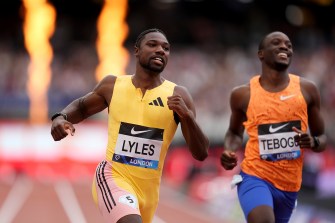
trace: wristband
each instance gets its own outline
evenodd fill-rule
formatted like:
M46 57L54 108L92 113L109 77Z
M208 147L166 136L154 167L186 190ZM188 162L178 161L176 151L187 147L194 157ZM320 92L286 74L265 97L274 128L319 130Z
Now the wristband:
M62 116L66 121L67 119L67 115L65 113L57 112L59 113L54 113L56 114L52 115L51 120L52 121L59 116Z
M313 136L314 144L314 148L318 148L320 145L320 141L318 137L317 136Z

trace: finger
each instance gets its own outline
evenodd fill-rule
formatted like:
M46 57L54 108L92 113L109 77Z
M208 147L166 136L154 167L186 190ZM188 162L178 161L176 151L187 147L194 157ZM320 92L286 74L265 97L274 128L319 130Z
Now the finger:
M177 98L173 96L169 97L168 98L167 103L169 104L176 103L177 102Z
M167 104L169 107L174 106L179 106L183 104L183 102L179 100L170 100L172 101L168 101Z
M62 128L62 126L58 126L54 128L54 132L57 137L63 137L67 135L68 133L67 134L66 129Z
M227 159L228 160L237 160L237 157L235 152L230 151L226 151L223 153Z
M237 158L235 154L236 153L229 154L231 153L224 153L223 155L222 153L221 160L222 162L235 163L237 163Z
M237 159L235 159L224 157L226 158L221 158L221 162L226 164L230 164L235 165L237 164Z
M68 124L68 123L64 125L65 131L66 129L67 134L71 134L73 136L75 132L75 128L74 127L72 124Z
M173 99L181 97L181 95L180 95L176 93L176 94L166 97L169 99Z
M228 153L230 157L232 157L236 158L237 157L235 152L229 151Z
M294 140L297 142L299 142L304 134L306 134L304 132L295 127L292 127L292 130L298 134L294 136Z
M298 134L300 133L301 134L304 132L295 127L292 127L292 130Z
M311 139L309 138L311 137L302 137L299 142L300 147L309 148L314 144L311 143L313 143Z
M66 129L67 134L69 135L69 133L72 137L74 135L70 128L68 129Z
M53 128L52 135L55 141L58 141L62 139L68 135L68 133L62 128L55 128L54 130Z
M225 167L223 168L227 170L231 170L238 164L236 163L222 163L222 166Z

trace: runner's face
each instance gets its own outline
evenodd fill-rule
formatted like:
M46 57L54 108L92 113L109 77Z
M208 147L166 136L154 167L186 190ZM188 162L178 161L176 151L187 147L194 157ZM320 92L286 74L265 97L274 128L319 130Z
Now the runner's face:
M141 43L139 48L137 49L136 54L139 60L139 63L143 68L156 73L161 73L164 69L168 61L168 59L170 52L170 45L164 35L158 32L153 32L146 34Z
M263 52L264 54L264 62L271 67L272 67L277 70L282 70L287 69L291 62L291 58L293 54L292 44L290 40L284 33L279 32L275 32L268 35L265 40Z

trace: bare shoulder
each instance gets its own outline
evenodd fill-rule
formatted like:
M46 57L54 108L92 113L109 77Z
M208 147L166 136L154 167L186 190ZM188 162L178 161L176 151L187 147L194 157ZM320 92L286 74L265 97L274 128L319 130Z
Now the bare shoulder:
M245 111L246 111L247 107L249 103L250 97L250 84L248 83L249 84L240 85L233 88L231 92L230 99L230 103L232 108L239 109Z
M194 102L192 97L190 93L186 87L178 85L176 85L174 89L174 93L173 94L174 96L179 95L185 103L189 109L191 109L195 114L195 111Z
M95 87L92 92L104 98L106 102L110 103L109 102L112 97L114 88L114 87L117 77L113 75L108 75L102 79Z
M305 89L310 90L318 91L316 84L310 80L306 79L307 78L300 77L300 84L304 91Z
M246 84L240 85L233 88L231 92L233 94L241 94L250 93L250 84L248 83Z
M100 82L101 85L114 85L117 78L116 76L112 75L108 75L104 77Z
M174 89L174 95L179 95L184 98L185 96L188 97L190 96L190 94L187 88L183 86L177 85L176 85Z
M314 102L318 102L320 99L320 94L318 89L315 83L305 78L300 77L300 82L301 90L305 99L308 104L310 104Z
M97 92L105 89L106 88L114 87L115 82L117 77L113 75L108 75L106 76L99 82L98 83L95 87L93 91L96 91Z
M246 99L250 98L250 84L243 84L245 85L240 85L233 88L231 92L231 98L236 100L236 99L240 100L242 99Z

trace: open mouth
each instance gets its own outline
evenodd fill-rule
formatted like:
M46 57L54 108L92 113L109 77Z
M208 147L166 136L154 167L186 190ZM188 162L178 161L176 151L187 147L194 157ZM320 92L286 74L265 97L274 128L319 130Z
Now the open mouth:
M164 64L164 60L162 58L158 57L155 57L151 59L153 60L153 61L158 64L163 65Z
M287 59L288 57L289 56L285 53L280 53L279 52L278 57L282 59Z

